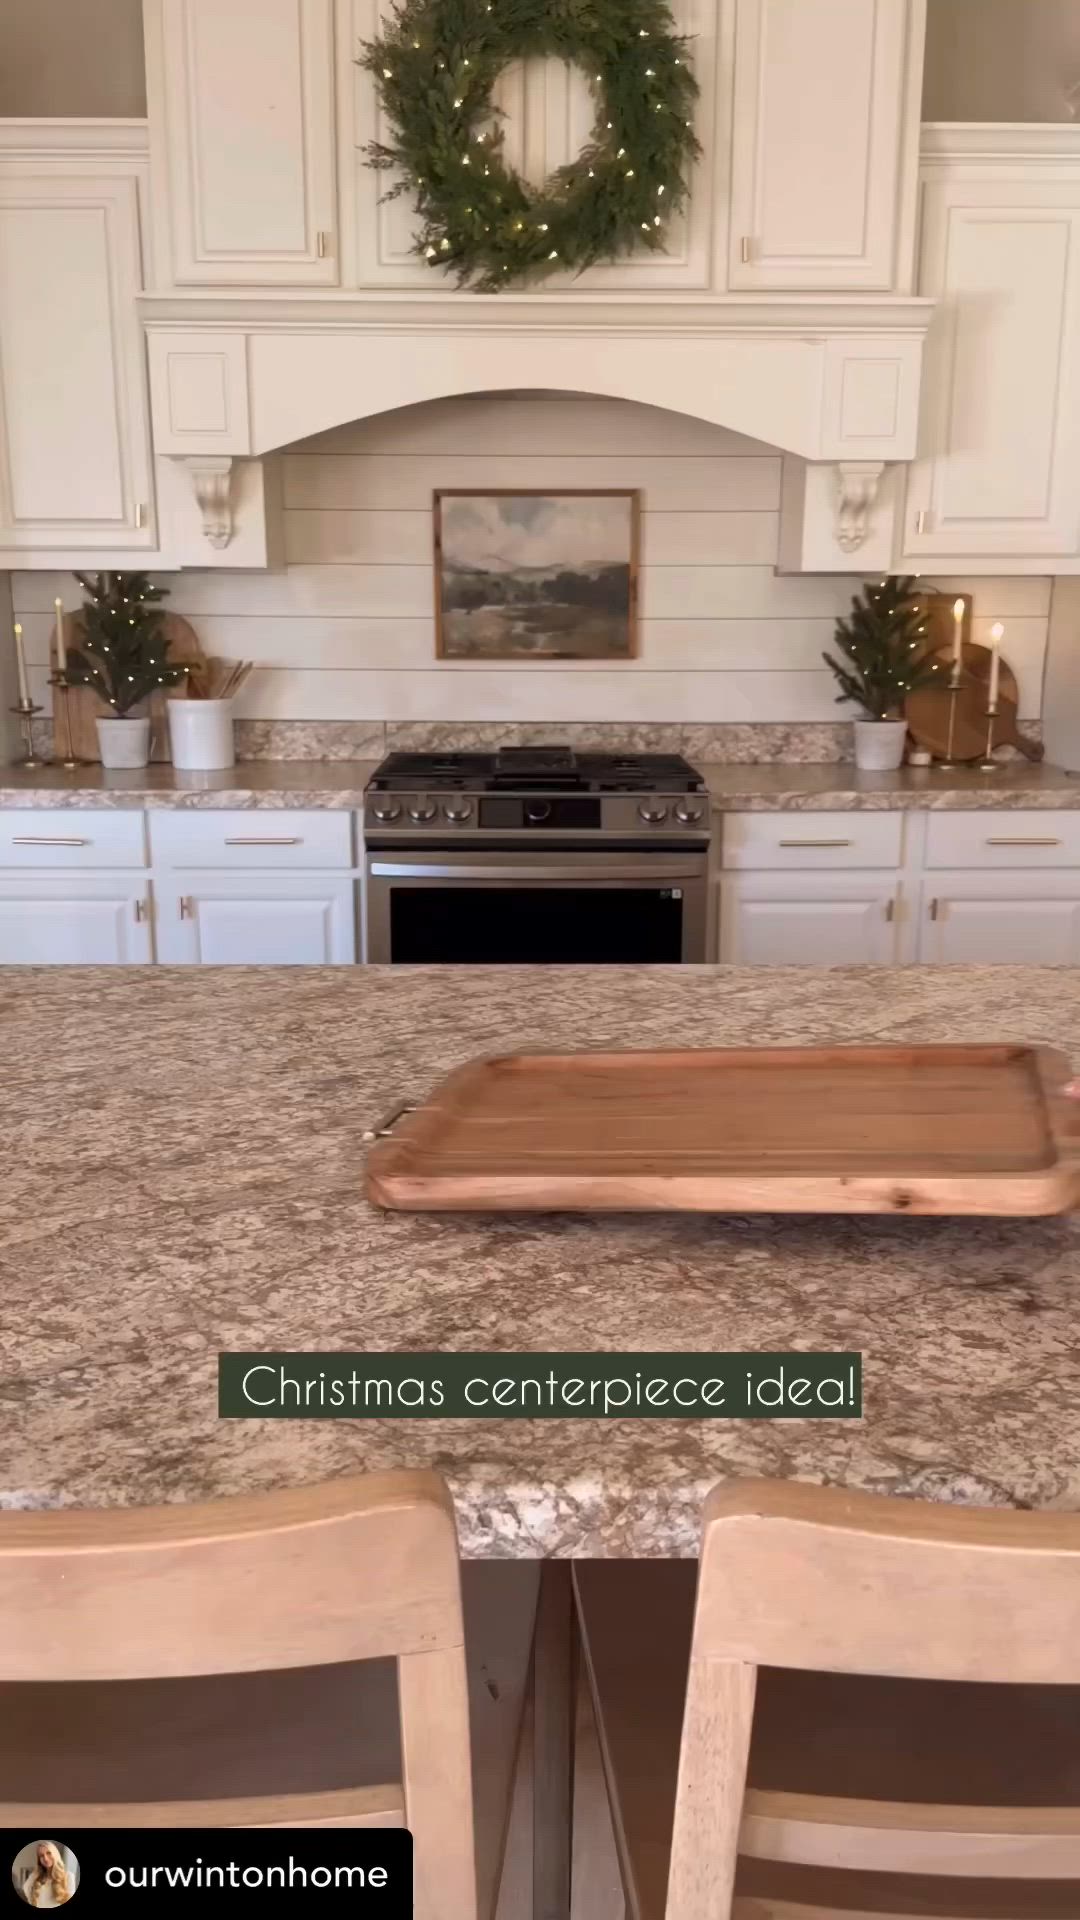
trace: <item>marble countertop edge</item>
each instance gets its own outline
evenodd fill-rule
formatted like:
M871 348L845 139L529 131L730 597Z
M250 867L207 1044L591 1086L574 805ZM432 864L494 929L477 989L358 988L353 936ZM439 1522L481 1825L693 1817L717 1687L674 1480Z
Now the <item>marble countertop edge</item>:
M1080 772L1051 766L1008 763L988 775L975 769L903 768L897 772L864 773L845 763L705 764L701 768L716 812L1032 809L1080 809ZM376 760L344 761L252 761L221 772L183 774L166 765L130 772L107 772L99 767L34 769L0 768L0 810L128 809L155 810L279 809L301 807L323 810L359 810Z

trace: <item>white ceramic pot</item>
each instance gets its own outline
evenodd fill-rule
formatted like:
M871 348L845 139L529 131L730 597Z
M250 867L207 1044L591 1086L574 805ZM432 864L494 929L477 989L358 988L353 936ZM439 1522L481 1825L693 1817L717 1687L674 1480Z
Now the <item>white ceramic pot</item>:
M233 727L233 702L229 699L172 699L167 702L172 762L177 769L206 771L231 768L235 762Z
M149 715L120 718L97 718L96 725L102 764L107 769L130 769L146 767L149 760L151 723Z
M860 770L879 771L898 769L902 763L907 730L906 721L902 720L867 720L854 722L855 750L855 764Z

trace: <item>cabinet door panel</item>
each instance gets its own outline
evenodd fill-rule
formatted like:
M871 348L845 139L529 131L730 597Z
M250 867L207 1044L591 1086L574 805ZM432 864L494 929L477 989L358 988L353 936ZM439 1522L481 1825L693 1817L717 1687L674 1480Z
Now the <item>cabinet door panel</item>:
M918 460L910 470L904 549L913 558L927 556L1075 554L1080 539L1080 170L1074 182L931 179L925 187L921 290L940 299L927 344Z
M149 962L153 958L147 881L130 879L25 876L0 880L0 964L38 965L57 964L106 965Z
M752 0L738 0L734 116L730 284L737 289L889 287L895 279L901 196L901 160L906 130L909 0Z
M927 878L923 884L918 959L931 964L1076 965L1080 960L1080 874L942 874Z
M135 302L141 283L137 186L133 175L64 176L31 156L14 154L0 164L0 556L33 549L148 549L154 545L144 353Z
M852 879L823 873L803 878L789 874L743 875L722 882L719 957L727 964L779 966L786 965L828 966L862 964L894 964L897 958L896 877L891 874Z
M151 125L169 189L173 276L177 284L331 284L336 280L333 44L333 0L157 0L150 17Z
M198 874L176 874L172 886L160 893L158 948L161 960L174 964L241 965L346 964L355 958L354 884L351 879L307 878L291 875L210 876Z

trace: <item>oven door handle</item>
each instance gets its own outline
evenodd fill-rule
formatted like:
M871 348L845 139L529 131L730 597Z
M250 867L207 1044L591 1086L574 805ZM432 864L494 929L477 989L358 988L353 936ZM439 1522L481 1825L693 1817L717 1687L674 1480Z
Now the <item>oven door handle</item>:
M619 880L658 883L665 881L700 878L703 870L703 855L694 860L658 860L655 855L646 855L623 862L600 862L590 858L587 865L562 865L545 861L542 856L522 865L454 865L416 862L402 863L370 861L369 871L371 878L459 880L478 880L500 883L509 881L534 882L553 880L575 881L587 885L598 881Z

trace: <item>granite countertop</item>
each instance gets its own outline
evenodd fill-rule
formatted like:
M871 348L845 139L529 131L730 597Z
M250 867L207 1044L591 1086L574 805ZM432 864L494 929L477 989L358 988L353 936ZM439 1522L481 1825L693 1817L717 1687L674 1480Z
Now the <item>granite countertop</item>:
M16 766L0 767L0 808L66 808L210 810L222 808L310 808L347 810L362 807L364 789L379 761L262 760L238 763L233 769L209 772L180 772L167 763L133 771L114 771L86 764L70 772L54 765L28 772Z
M463 1547L469 1555L692 1555L701 1498L712 1483L734 1473L792 1477L959 1503L1080 1509L1080 1216L1023 1222L876 1217L446 1216L379 1213L362 1198L362 1129L475 1053L515 1047L1028 1039L1080 1053L1080 971L1044 969L158 969L5 969L0 975L0 1156L0 1507L169 1503L320 1480L354 1470L429 1464L447 1475L457 1500ZM856 1349L865 1353L865 1419L857 1422L218 1422L215 1355L221 1349L631 1350Z
M707 764L702 767L714 807L721 811L908 810L952 810L1028 808L1080 808L1080 775L1038 762L1012 761L986 775L973 768L905 767L895 772L860 772L851 764L753 765Z
M750 765L705 763L702 767L714 805L719 811L854 810L1016 808L1080 808L1080 775L1047 765L1010 761L988 776L972 769L906 768L896 773L860 773L848 763ZM166 765L133 772L107 772L99 767L84 767L70 773L53 766L27 773L16 767L0 768L0 808L155 808L188 809L306 807L334 809L361 808L364 789L377 761L250 761L219 773L181 773Z

